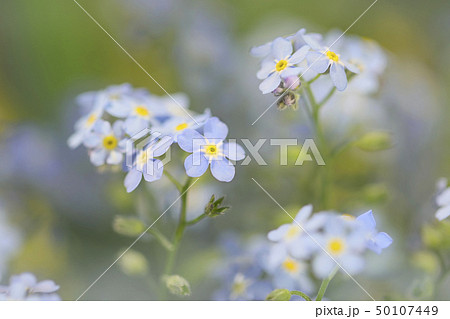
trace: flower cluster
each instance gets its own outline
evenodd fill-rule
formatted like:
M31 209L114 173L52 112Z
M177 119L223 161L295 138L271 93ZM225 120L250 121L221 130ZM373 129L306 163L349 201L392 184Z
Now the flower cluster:
M183 94L179 93L169 97L158 97L142 89L135 89L128 84L107 87L101 91L84 93L78 97L78 102L84 111L84 115L75 123L75 133L68 139L68 144L71 148L75 148L82 144L88 149L89 156L92 164L98 167L106 165L119 166L126 166L127 173L124 184L128 192L133 191L139 184L143 177L148 183L160 179L163 173L163 162L157 158L167 153L173 143L178 143L182 150L193 153L185 159L185 166L187 175L193 177L200 177L210 165L212 174L217 180L229 182L233 179L235 171L234 165L228 160L240 160L244 158L244 150L235 143L224 143L229 128L216 117L211 117L210 111L206 110L203 114L196 114L188 109L188 98ZM198 132L203 128L203 136Z
M363 270L365 263L364 254L369 249L379 254L393 242L388 234L376 231L376 224L371 211L365 213L356 218L352 216L339 214L335 212L320 212L313 214L313 209L311 205L307 205L300 210L292 223L282 225L278 228L268 233L268 238L273 244L261 239L254 240L244 249L232 238L227 238L225 246L230 264L224 267L225 274L221 274L224 279L223 288L216 293L216 299L227 300L245 299L249 300L263 300L272 289L284 289L301 291L307 294L313 293L316 287L310 273L321 279L328 277L335 267L341 267L351 274L357 274Z
M35 276L30 273L21 273L23 274L11 276L9 286L0 286L0 299L5 301L10 300L35 301L57 301L61 299L55 292L59 290L59 286L55 284L52 280L46 280L38 282Z
M279 37L272 41L260 46L252 48L250 53L254 56L261 59L261 67L256 76L262 81L259 87L263 94L272 93L279 98L278 107L282 109L288 106L296 109L302 84L306 83L310 84L323 75L330 79L333 87L339 91L344 91L347 87L350 77L357 75L361 84L357 86L370 94L377 85L377 79L385 66L385 57L377 45L372 41L360 38L339 36L340 37L325 36L315 33L306 33L306 29L301 29L296 34L285 37Z
M276 273L284 273L291 281L295 279L300 280L300 276L306 273L307 266L309 263L315 276L322 279L327 277L338 264L350 274L356 274L364 270L364 254L368 248L378 254L392 243L391 237L383 232L377 232L375 220L371 211L365 213L356 218L350 215L342 215L335 212L320 212L313 214L313 207L309 205L302 208L298 213L293 223L284 225L268 233L268 238L277 244L273 247L269 260L272 269L281 269Z
M437 183L437 189L436 204L437 204L439 208L436 213L435 216L437 219L441 221L445 219L450 216L450 188L448 184L448 180L445 178L441 178Z

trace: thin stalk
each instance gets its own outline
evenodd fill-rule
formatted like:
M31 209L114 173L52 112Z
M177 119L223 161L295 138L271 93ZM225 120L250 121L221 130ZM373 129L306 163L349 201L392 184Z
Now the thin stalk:
M334 270L331 272L329 276L322 281L318 294L316 298L316 301L321 301L324 295L329 284L336 274L339 268L337 265Z
M152 228L148 230L148 233L155 237L157 240L163 247L169 251L173 250L173 245L168 238L164 236L159 230L154 227L152 227Z
M181 195L181 207L178 225L176 229L173 241L173 249L169 253L165 269L165 275L169 275L172 273L176 256L181 240L183 236L186 225L187 199L188 192L187 191L192 181L192 178L188 178L188 179L180 191Z
M304 293L300 291L296 291L294 290L289 292L293 295L296 295L301 297L307 301L312 301L310 297Z
M163 172L163 173L174 185L178 190L181 194L183 188L183 184L182 186L173 175L172 175L165 169Z
M193 225L197 223L206 217L208 216L205 214L203 214L194 219L190 221L188 221L187 220L186 225L189 226Z

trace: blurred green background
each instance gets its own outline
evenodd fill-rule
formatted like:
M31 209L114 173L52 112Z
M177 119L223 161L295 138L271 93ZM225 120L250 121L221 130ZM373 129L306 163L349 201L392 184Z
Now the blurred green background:
M71 0L2 0L0 6L0 198L22 238L22 244L8 265L7 275L29 270L43 279L50 278L60 284L62 299L75 300L133 240L114 233L111 226L115 215L132 215L139 206L136 194L126 194L120 174L97 173L82 149L71 150L65 145L78 115L74 97L82 92L101 89L109 85L127 82L161 96L164 92ZM450 3L445 0L422 1L418 0L392 1L380 0L348 32L374 39L387 51L389 62L376 110L383 113L381 127L393 133L395 146L392 150L369 154L353 149L335 163L335 179L330 208L353 214L372 208L380 218L379 222L394 238L394 246L380 258L373 257L368 272L357 279L377 298L414 298L412 282L426 280L414 256L423 246L421 231L425 223L434 224L433 185L439 176L450 176L448 141L450 137L449 119L450 51ZM272 110L255 126L249 125L274 99L260 95L256 78L257 61L248 56L249 48L305 27L310 31L323 32L333 29L345 30L372 2L367 0L287 0L283 1L217 0L212 1L150 0L79 0L80 4L169 92L185 92L191 97L191 109L201 112L207 107L229 125L231 138L292 137L294 124L303 122L300 113L282 113ZM200 210L210 194L227 195L227 202L234 207L227 215L209 221L187 233L177 265L179 274L188 274L193 290L192 299L208 299L217 284L213 278L205 280L220 256L219 235L232 231L246 238L254 234L264 235L285 221L285 216L252 182L251 177L257 178L286 207L293 211L310 202L315 203L312 165L280 167L274 165L278 155L267 151L269 166L239 167L234 182L224 185L205 177L198 196L193 196L192 209ZM139 277L127 276L116 265L84 296L88 300L145 300L158 298L153 284ZM329 299L365 299L357 286L341 275L331 287ZM135 247L147 257L150 269L159 270L164 253L156 244L144 240ZM155 218L168 206L144 205L150 218ZM450 292L445 283L435 296L416 297L450 299ZM168 217L161 220L161 229L172 232L174 218Z

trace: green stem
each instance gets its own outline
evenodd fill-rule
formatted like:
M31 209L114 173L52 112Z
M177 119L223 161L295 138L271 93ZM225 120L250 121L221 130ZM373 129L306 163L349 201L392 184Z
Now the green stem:
M332 97L336 90L336 87L333 87L329 92L319 104L319 107L323 106L328 100Z
M174 247L173 246L173 245L168 238L164 236L159 230L154 227L152 227L152 228L148 230L148 233L155 237L162 246L169 251L172 251Z
M164 175L173 183L180 193L182 192L183 188L183 186L178 182L176 178L172 175L165 169L163 172Z
M324 295L329 284L336 274L339 268L337 265L334 270L331 272L329 276L322 281L318 294L316 298L316 301L321 301Z
M309 85L305 83L304 89L308 100L311 105L312 111L312 117L313 123L318 141L318 147L324 160L326 165L323 169L323 173L320 174L321 178L321 187L319 199L319 202L325 209L328 208L328 202L331 184L331 160L328 155L329 155L329 151L328 151L320 121L320 115L319 115L322 104L318 103L317 102L311 89ZM333 92L335 91L331 90Z
M173 249L169 253L165 269L165 275L171 275L173 269L176 256L179 245L183 236L186 225L187 199L188 190L190 185L192 181L192 178L188 178L188 179L180 191L181 195L181 208L178 225L175 232L173 243Z
M186 225L189 226L193 225L197 223L206 217L208 216L205 214L203 214L194 219L190 221L188 221L187 220Z
M322 74L318 73L320 74L317 74L314 78L307 82L309 84L310 84L317 80Z
M301 297L307 301L312 301L310 297L304 293L300 291L296 291L294 290L289 292L293 295L296 295Z

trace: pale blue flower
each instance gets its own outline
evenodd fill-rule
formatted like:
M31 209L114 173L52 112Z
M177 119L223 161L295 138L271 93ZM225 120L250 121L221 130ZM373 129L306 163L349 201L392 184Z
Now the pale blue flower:
M158 123L157 117L167 115L168 113L160 102L158 98L148 94L139 94L141 95L124 98L122 102L112 105L106 109L108 113L116 117L124 119L124 130L130 137Z
M46 280L38 282L35 276L30 273L21 273L23 274L11 276L9 286L0 286L0 300L11 300L34 301L57 301L61 299L55 292L60 288L51 280Z
M342 52L343 54L347 58L348 62L355 66L359 69L359 73L352 82L349 88L350 88L364 94L369 94L374 93L379 89L381 76L385 70L387 62L386 55L382 48L374 41L369 39L364 39L354 36L350 37L343 38Z
M329 71L330 76L334 86L335 86L338 91L342 91L346 89L348 81L347 80L346 69L354 73L359 73L359 69L351 63L347 62L340 57L340 55L332 51L327 47L323 47L322 49L311 51L308 53L306 58L311 69L318 73L324 73Z
M84 140L84 145L90 149L89 154L91 163L96 166L100 166L105 164L113 165L117 165L121 163L123 159L123 154L125 151L125 139L123 139L124 134L123 129L123 122L119 120L114 122L113 126L108 122L100 119L96 124L92 132L87 135Z
M146 147L135 154L132 164L125 178L124 183L128 193L136 189L143 177L146 182L152 182L161 179L163 172L163 162L156 158L157 157L161 156L168 151L173 142L172 138L168 136L164 136L160 138L153 138Z
M438 181L437 186L437 191L436 202L439 207L435 215L436 218L441 221L449 217L450 215L450 187L448 187L448 183L447 179L443 178Z
M377 232L376 227L376 222L374 218L371 210L357 217L356 220L365 228L366 232L367 243L367 248L379 254L381 253L383 249L388 247L392 244L393 240L387 233L383 232Z
M326 278L337 265L338 262L349 274L357 274L363 270L365 263L363 255L362 255L366 248L366 238L365 233L354 220L348 220L337 215L332 215L328 220L322 233L315 236L316 241L320 244L321 248L312 259L312 269L314 274L321 279Z
M260 69L257 74L258 79L264 80L259 87L263 94L266 94L274 91L280 84L283 79L294 75L298 75L303 69L297 65L304 60L310 49L309 46L305 45L293 53L293 46L291 41L280 37L274 40L271 47L271 56L273 58L263 61Z
M297 258L308 258L318 247L310 237L314 237L316 231L325 223L327 216L323 213L318 213L311 216L313 209L312 205L307 205L300 209L293 222L289 224L282 225L275 230L268 232L268 239L281 244L285 246L290 255Z
M194 114L190 111L191 117L190 117L185 114L179 116L175 116L168 119L161 124L154 126L153 130L162 134L167 135L172 137L176 143L179 135L183 133L184 130L188 129L192 129L196 130L202 127L211 116L211 112L208 108L203 114Z
M203 130L203 135L192 129L186 129L178 137L178 145L185 151L191 153L185 160L184 165L188 176L195 177L199 177L205 173L209 166L211 166L211 173L217 180L227 182L231 181L234 177L235 173L235 167L230 161L242 160L245 156L243 148L235 143L223 143L228 133L228 128L226 124L222 122L216 117L211 117L205 124Z
M103 98L99 96L96 103L94 107L90 112L79 119L75 124L75 131L69 138L67 142L70 148L75 148L82 144L86 136L90 134L95 124L100 120L102 116L104 111L103 102Z
M286 247L282 244L276 244L271 247L264 266L267 273L271 275L274 287L277 288L284 288L290 290L299 290L308 293L312 292L314 289L314 285L308 274L308 265L305 260L294 258L290 256Z

